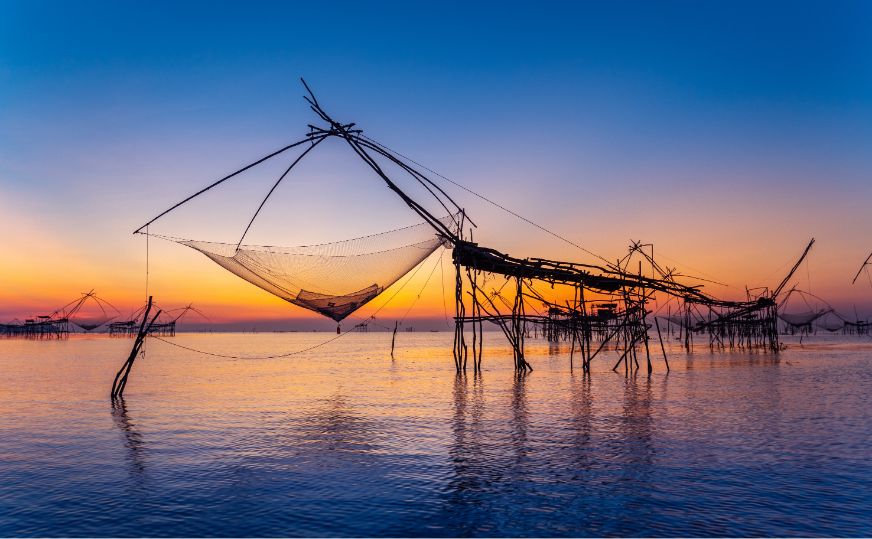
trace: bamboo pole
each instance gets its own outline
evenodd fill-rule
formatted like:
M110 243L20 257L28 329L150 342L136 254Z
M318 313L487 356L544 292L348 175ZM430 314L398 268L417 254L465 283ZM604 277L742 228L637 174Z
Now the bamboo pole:
M152 319L149 321L148 316L151 310L153 302L153 298L149 296L147 306L138 332L129 356L117 373L114 379L110 395L111 400L122 398L134 361L139 354L143 343L149 331L161 313L161 309L157 311Z
M668 361L667 355L665 351L665 347L663 343L662 335L660 330L659 321L655 315L655 325L657 329L659 342L660 342L661 349L664 359L666 366L667 372L671 371Z

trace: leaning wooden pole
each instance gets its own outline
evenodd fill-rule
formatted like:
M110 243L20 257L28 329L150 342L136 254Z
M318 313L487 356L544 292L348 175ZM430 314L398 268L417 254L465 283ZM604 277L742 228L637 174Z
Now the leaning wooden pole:
M399 321L395 321L395 326L393 330L391 345L391 358L393 361L394 357L394 353L396 336L398 329L398 325Z
M136 337L129 356L116 375L114 379L110 395L111 400L115 400L123 397L123 393L127 383L129 375L136 358L139 354L143 343L149 331L159 315L161 314L161 310L157 311L150 321L148 319L153 303L153 298L150 296Z
M668 373L670 370L668 360L664 345L658 319L655 316L655 324L657 331L661 349L666 367Z

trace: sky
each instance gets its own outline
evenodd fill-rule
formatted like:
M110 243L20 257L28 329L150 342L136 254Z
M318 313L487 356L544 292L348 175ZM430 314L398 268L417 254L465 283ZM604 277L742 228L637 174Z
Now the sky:
M402 2L244 3L231 6L191 2L18 2L0 1L0 225L5 232L0 259L0 321L51 311L91 289L126 313L138 308L146 294L146 241L131 232L162 210L218 178L302 136L316 119L303 100L299 77L305 77L326 109L340 120L356 122L367 135L610 260L623 255L631 240L650 241L665 264L726 284L706 286L713 295L737 299L750 287L776 285L812 236L817 244L793 283L846 311L872 312L872 282L849 283L872 247L872 6L867 2L800 2L418 3ZM246 241L285 246L339 240L413 224L418 219L340 144L325 144L271 198ZM224 327L313 327L318 317L261 291L179 244L151 239L148 248L148 290L167 308L193 303ZM154 223L151 232L196 239L235 242L276 175L281 162L241 178ZM451 192L478 224L475 240L513 255L591 261L590 256L454 188ZM440 282L450 281L447 268L423 283L435 260L379 316L385 323L401 316L442 321L446 314Z

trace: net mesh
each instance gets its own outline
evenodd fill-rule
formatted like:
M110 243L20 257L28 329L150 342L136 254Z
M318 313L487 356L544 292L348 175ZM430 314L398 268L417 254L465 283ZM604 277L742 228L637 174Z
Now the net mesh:
M821 317L830 312L827 308L823 310L803 312L799 313L779 313L778 315L783 321L792 326L798 327L810 324Z
M689 319L686 319L684 315L663 315L658 317L676 326L685 327L689 324L693 326L705 320L695 315L690 317Z
M96 296L93 291L82 295L82 297L74 301L55 312L52 316L67 319L73 324L85 331L91 331L100 327L114 319L120 314L117 309L106 301Z
M411 270L444 244L445 240L437 235L431 225L423 223L392 231L338 242L296 247L282 247L234 244L175 239L180 243L200 252L225 269L260 288L293 304L321 314L339 322L377 296ZM450 227L455 221L454 216L446 216L440 220Z
M829 332L836 332L841 330L844 328L845 324L844 320L833 312L829 312L827 315L818 320L817 324L819 328L823 329Z
M103 325L111 319L110 317L100 317L87 318L78 316L68 320L85 331L91 331Z

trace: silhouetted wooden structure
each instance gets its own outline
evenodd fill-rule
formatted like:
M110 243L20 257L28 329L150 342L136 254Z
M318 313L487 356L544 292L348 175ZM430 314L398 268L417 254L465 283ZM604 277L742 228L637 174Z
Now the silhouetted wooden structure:
M91 290L65 305L55 310L50 314L27 318L22 322L15 321L5 324L0 324L0 337L36 339L62 339L68 337L74 326L85 332L89 332L100 327L116 316L117 310L109 303L96 295L95 291ZM93 312L86 312L85 305L94 305Z
M627 373L638 370L642 359L649 374L652 370L650 336L652 328L659 327L652 317L651 306L657 294L678 300L685 347L689 350L694 345L694 335L707 335L712 349L751 348L777 353L780 347L777 333L778 296L810 250L813 239L782 283L773 290L763 289L741 301L726 301L706 294L701 286L683 283L677 271L659 266L650 244L633 243L623 259L596 265L538 258L517 258L471 241L474 224L463 208L428 174L428 169L364 135L353 123L339 122L326 113L304 81L310 107L324 124L310 125L307 136L219 180L164 211L133 233L147 233L148 226L170 211L239 174L292 148L305 148L277 180L252 217L234 250L232 245L207 246L191 239L179 242L198 250L233 273L288 301L319 312L338 321L377 296L384 289L377 285L343 295L327 295L289 289L275 280L280 272L269 266L272 258L285 253L255 246L242 246L242 241L267 199L292 168L311 150L327 138L341 139L395 194L433 230L442 245L451 248L455 275L454 359L457 372L466 371L471 350L473 370L481 370L484 321L498 326L511 346L515 370L523 372L533 369L525 356L525 339L532 333L544 335L550 340L571 342L570 362L578 358L583 370L588 373L591 362L606 348L618 350L619 358L613 369L623 368ZM430 205L440 207L449 217L438 217L421 202L414 199L391 178L394 170L427 191ZM576 247L581 247L475 193L509 213ZM660 350L666 355L659 330Z
M70 332L69 321L67 318L57 318L51 315L43 315L33 318L26 319L22 322L18 323L14 322L6 324L0 324L0 337L13 338L42 339L62 339L68 337Z
M148 334L162 336L175 336L177 324L189 313L193 312L208 320L208 318L200 311L189 304L187 306L166 311L161 311L163 316L149 326ZM138 333L138 328L146 309L147 305L144 305L129 316L127 320L109 323L108 332L110 336L117 337L135 337Z
M159 309L151 319L149 319L153 303L152 297L149 297L130 353L127 359L115 376L110 394L111 401L116 401L123 398L123 394L133 365L136 359L141 352L143 343L151 328L161 313Z

